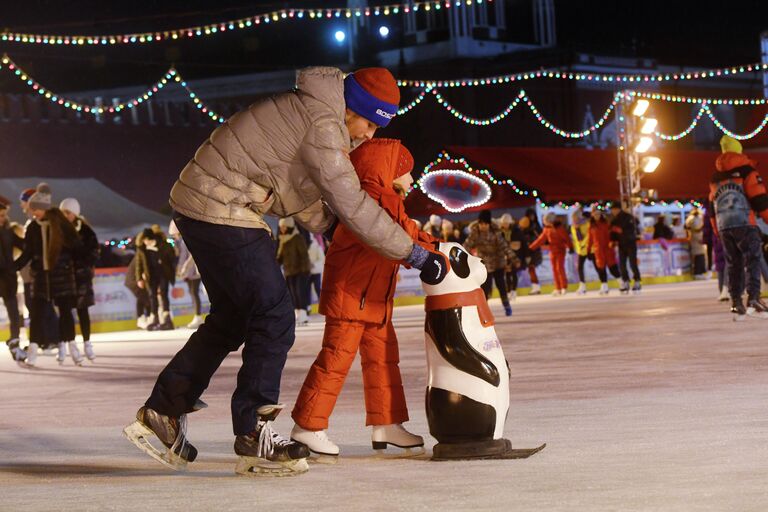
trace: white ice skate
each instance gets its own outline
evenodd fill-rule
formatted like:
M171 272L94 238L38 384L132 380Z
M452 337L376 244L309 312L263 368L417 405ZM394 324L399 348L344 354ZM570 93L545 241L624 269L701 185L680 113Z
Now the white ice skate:
M145 330L149 324L149 317L145 315L142 315L137 318L137 328L143 330Z
M724 286L718 298L718 301L722 302L726 302L730 300L729 289L725 286Z
M58 345L58 351L57 356L56 358L59 364L59 365L63 365L66 358L67 352L67 343L65 342L59 342Z
M25 362L27 366L33 367L36 365L36 361L38 356L38 348L39 350L38 343L30 342L27 351L27 356Z
M299 326L305 326L309 324L308 320L307 311L303 309L297 309L296 311L295 309L296 319L296 325Z
M75 341L69 341L67 344L69 348L69 352L75 365L82 366L83 358L77 346Z
M533 283L530 288L529 295L537 295L541 294L541 289L539 283Z
M513 290L508 292L508 300L511 302L515 302L517 297L517 291L515 290Z
M768 319L768 306L762 300L759 299L755 300L749 300L747 306L747 315L754 318Z
M90 341L84 341L84 352L88 360L92 362L94 361L96 357L93 349L92 342Z
M409 457L421 455L425 452L423 437L409 433L401 424L392 424L390 425L381 425L372 427L372 447L380 455L388 455L385 451L389 445L395 446L404 450L393 455L397 457Z
M600 288L599 293L601 295L608 295L609 293L609 288L607 283L602 283Z
M292 430L290 436L291 440L301 443L307 446L312 454L310 458L314 462L334 464L338 461L339 451L339 447L329 439L325 430L312 431L301 428L299 425L295 425Z
M556 297L560 296L561 294L561 290L559 289L554 289L551 294L551 296Z
M195 315L192 320L186 327L189 329L196 329L204 323L204 318L200 315Z
M577 294L580 295L584 295L588 292L587 291L586 283L582 282L580 282L577 290Z
M295 476L306 472L310 469L306 459L310 456L310 451L304 444L291 440L286 439L272 429L272 423L284 406L283 404L263 405L257 411L259 418L254 431L248 434L236 436L234 447L235 452L239 457L235 470L237 474L248 476Z

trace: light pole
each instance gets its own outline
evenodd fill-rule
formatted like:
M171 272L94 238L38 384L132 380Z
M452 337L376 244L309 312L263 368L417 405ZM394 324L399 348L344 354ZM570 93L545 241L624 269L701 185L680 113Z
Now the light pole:
M661 162L659 157L647 154L653 148L655 130L658 123L656 119L646 115L650 104L648 100L640 98L636 100L630 91L624 91L616 108L617 124L619 128L618 135L618 169L617 178L619 182L621 204L624 211L630 211L642 201L644 195L649 193L641 188L641 178L645 174L654 172Z

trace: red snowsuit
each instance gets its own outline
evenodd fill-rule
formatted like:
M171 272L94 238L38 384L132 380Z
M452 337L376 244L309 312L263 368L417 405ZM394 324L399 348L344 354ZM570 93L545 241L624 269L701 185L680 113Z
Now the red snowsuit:
M549 246L551 262L555 286L555 289L562 290L567 289L568 284L566 274L565 265L565 261L567 250L572 248L572 241L567 231L560 222L556 222L552 225L546 225L541 234L533 243L529 245L529 250L534 250L545 244Z
M400 263L383 258L358 240L343 224L336 229L325 263L319 308L320 313L327 317L321 351L309 370L291 415L298 426L308 430L323 430L327 428L329 418L358 349L361 355L366 411L366 425L386 425L407 422L408 414L399 367L398 343L391 320L395 287ZM413 159L407 149L397 140L377 138L363 144L349 155L361 182L361 186L414 240L430 250L435 250L430 244L436 239L422 230L406 215L402 198L392 187L393 180L413 169Z
M611 243L610 237L611 231L611 227L607 220L602 218L598 221L590 219L589 236L589 243L590 251L594 254L596 267L603 269L616 265L616 261L614 249L610 247Z

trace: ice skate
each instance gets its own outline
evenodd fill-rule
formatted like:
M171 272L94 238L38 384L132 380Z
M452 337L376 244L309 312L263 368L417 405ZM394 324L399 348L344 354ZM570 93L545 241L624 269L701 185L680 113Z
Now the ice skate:
M68 341L67 344L69 348L69 352L75 365L78 366L82 366L83 358L77 346L75 341Z
M768 306L759 298L754 299L750 299L748 302L746 311L747 315L753 317L763 319L768 319Z
M186 327L189 329L196 329L204 323L204 318L200 315L195 315L192 320Z
M541 294L541 289L539 283L533 283L530 288L529 295L537 295Z
M188 462L193 462L197 456L197 449L186 440L186 415L182 415L178 418L163 415L147 407L141 407L137 413L137 420L124 428L123 433L127 439L148 455L169 468L179 471L185 470ZM153 437L159 440L164 445L161 449L150 442Z
M297 309L296 311L295 309L296 319L296 325L299 326L304 326L308 325L308 319L306 310L302 309Z
M600 287L599 294L600 295L608 295L609 293L609 288L607 283L602 283Z
M642 287L641 283L639 280L635 280L632 287L632 294L637 295L641 294Z
M551 294L551 296L556 297L560 296L561 294L559 289L554 289Z
M730 299L729 292L727 288L728 287L723 287L720 294L718 298L718 301L722 302L726 302Z
M235 470L237 474L249 476L293 476L307 472L309 468L307 459L310 455L309 449L301 443L285 439L272 429L272 422L285 405L264 405L257 410L259 417L255 430L249 434L236 436L234 451L239 457Z
M58 351L57 356L56 358L59 364L59 365L63 365L66 358L67 352L67 346L66 342L59 342L58 345Z
M14 338L7 341L6 344L9 349L12 359L18 363L16 364L22 365L27 358L27 353L20 346L20 342L18 338Z
M587 291L586 283L582 282L580 282L576 293L579 295L584 295L588 292Z
M517 291L515 290L511 290L513 291L508 292L507 296L509 301L512 302L516 301L517 295Z
M137 318L137 328L142 330L146 330L150 322L149 321L149 317L145 315L142 315Z
M629 282L627 281L621 280L620 283L620 287L619 289L620 293L625 295L629 293Z
M30 342L26 352L27 357L24 362L27 366L32 367L36 366L36 362L38 355L38 343Z
M42 349L42 354L45 356L54 356L54 347L50 346L48 346Z
M174 330L175 328L169 312L164 310L161 315L162 321L156 328L155 330L159 330L163 331Z
M294 425L290 435L291 440L306 445L311 453L310 460L321 463L334 464L338 461L339 451L339 447L329 439L325 430L312 431L304 429L298 425Z
M92 362L95 361L96 356L95 355L91 341L84 341L84 352L88 360Z
M398 457L409 457L421 455L425 452L423 437L409 433L401 424L392 424L390 425L380 425L372 427L372 447L380 455L389 455L384 452L389 445L404 449L404 451L393 454Z
M732 305L730 310L733 315L734 313L733 321L737 322L745 320L747 315L747 310L744 305L741 297L732 299Z

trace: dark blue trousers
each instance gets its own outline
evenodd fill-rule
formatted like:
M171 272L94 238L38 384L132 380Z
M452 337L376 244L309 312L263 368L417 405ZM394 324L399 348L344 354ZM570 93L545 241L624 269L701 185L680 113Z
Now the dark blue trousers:
M242 362L231 404L234 434L241 435L253 431L257 421L257 409L262 405L278 403L281 376L288 352L294 341L295 322L292 302L275 256L276 244L266 230L218 225L190 219L175 212L174 220L198 268L210 300L210 313L204 322L160 374L146 405L164 415L177 416L191 411L194 404L208 386L211 378L227 355L243 345Z
M721 230L720 235L724 247L728 274L730 294L733 299L740 299L746 286L749 300L759 299L761 283L760 279L762 252L762 245L759 228L755 226L744 226Z

